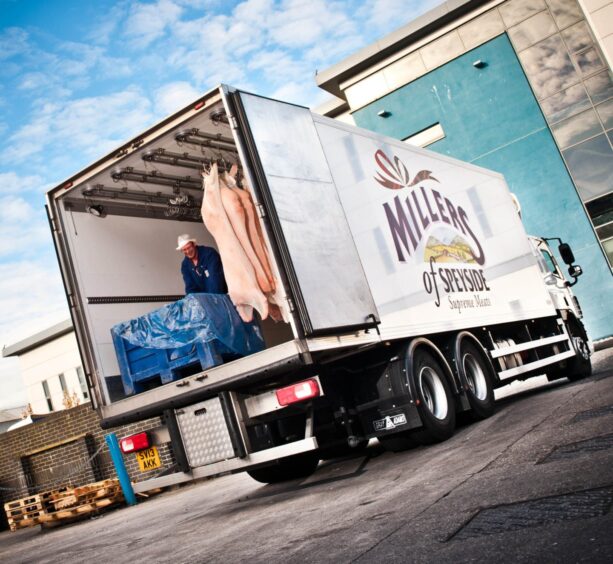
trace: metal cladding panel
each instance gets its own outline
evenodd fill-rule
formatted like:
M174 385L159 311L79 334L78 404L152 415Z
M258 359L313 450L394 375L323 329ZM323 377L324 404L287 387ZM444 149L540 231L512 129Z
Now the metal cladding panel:
M176 416L188 461L191 467L203 466L236 457L219 398L213 398L175 411Z
M293 280L293 290L296 295L306 335L328 332L347 327L357 328L370 326L378 315L341 202L309 110L304 108L240 92L240 97L268 189L271 202L287 252L285 258L288 274Z

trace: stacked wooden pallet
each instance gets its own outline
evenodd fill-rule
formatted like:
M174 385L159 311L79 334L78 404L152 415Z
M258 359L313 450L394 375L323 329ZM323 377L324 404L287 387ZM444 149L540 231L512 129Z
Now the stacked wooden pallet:
M66 487L38 494L25 498L9 502L4 504L10 527L12 531L41 524L57 523L96 513L102 509L123 502L123 495L118 480L112 479L76 487Z

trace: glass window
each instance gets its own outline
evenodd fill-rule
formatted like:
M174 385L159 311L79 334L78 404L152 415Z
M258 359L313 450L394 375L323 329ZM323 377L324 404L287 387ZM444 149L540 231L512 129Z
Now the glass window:
M596 75L585 80L585 85L594 105L613 97L613 75L610 70Z
M563 151L563 155L580 194L583 200L590 200L610 191L613 184L613 151L607 138L604 134Z
M66 384L65 375L62 373L59 374L59 379L60 385L62 392L67 392L67 388Z
M445 137L444 131L441 125L437 123L419 132L407 137L402 141L414 146L425 147Z
M606 130L613 128L613 99L612 99L604 103L603 103L596 107L596 110Z
M562 29L582 19L583 19L583 14L581 9L578 4L577 0L547 0L551 12L559 28Z
M541 254L547 266L547 269L551 272L557 275L558 273L555 262L554 262L553 258L550 254L550 253L542 249L541 250Z
M80 386L82 394L84 399L89 399L89 392L84 373L82 367L77 367L77 373Z
M498 7L506 27L510 27L524 20L538 12L547 9L544 0L511 0Z
M587 111L572 117L556 124L552 125L551 130L560 148L565 148L595 136L603 132L602 127L595 112L591 109Z
M603 240L611 238L613 238L613 222L610 222L596 229L599 239Z
M586 22L583 21L561 32L563 38L570 52L573 53L580 51L594 44L593 39L588 29Z
M45 379L42 383L43 391L49 411L53 411L54 409L52 400L48 383Z
M573 57L579 69L583 75L591 74L592 73L603 68L604 64L603 60L595 46L587 49L587 50L574 54Z
M576 72L560 35L557 34L519 53L519 57L525 70L529 80L538 99L546 98L579 82L579 77Z
M548 11L543 11L533 16L514 27L508 30L508 32L516 51L520 51L549 36L557 32L557 28Z
M578 113L591 107L590 101L586 91L582 84L578 84L550 97L542 101L541 107L545 115L550 123L555 123Z
M610 193L590 201L586 203L587 210L595 226L599 226L613 221L613 192Z

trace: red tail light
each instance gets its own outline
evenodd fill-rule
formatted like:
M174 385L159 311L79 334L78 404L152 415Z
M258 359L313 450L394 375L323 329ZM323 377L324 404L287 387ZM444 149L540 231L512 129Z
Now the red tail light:
M119 442L120 443L120 447L123 453L128 453L135 452L146 449L150 447L150 443L149 436L147 432L143 432L141 433L122 438Z
M317 397L321 395L321 392L317 380L313 379L309 379L299 383L277 390L276 395L278 403L282 406L285 406Z

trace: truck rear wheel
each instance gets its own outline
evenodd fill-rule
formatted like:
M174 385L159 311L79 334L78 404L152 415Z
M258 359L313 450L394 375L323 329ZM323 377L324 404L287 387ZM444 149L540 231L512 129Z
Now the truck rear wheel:
M319 458L316 453L306 452L277 460L274 464L260 468L247 470L248 475L258 482L272 484L304 477L311 475L315 470L319 462Z
M495 403L492 368L484 357L483 354L475 344L465 339L462 344L461 349L461 364L468 388L466 391L466 396L471 408L470 414L473 419L479 420L487 418L493 414L495 407Z
M412 432L412 438L422 444L430 444L443 441L451 437L455 429L456 416L455 411L455 404L445 372L440 363L433 354L422 348L418 348L415 354L413 362L413 375L417 396L418 403L417 408L423 424L422 428Z
M566 375L571 382L580 380L590 376L592 373L592 368L588 343L588 338L582 324L578 321L574 319L569 319L567 326L569 334L577 355L570 359L568 365Z

